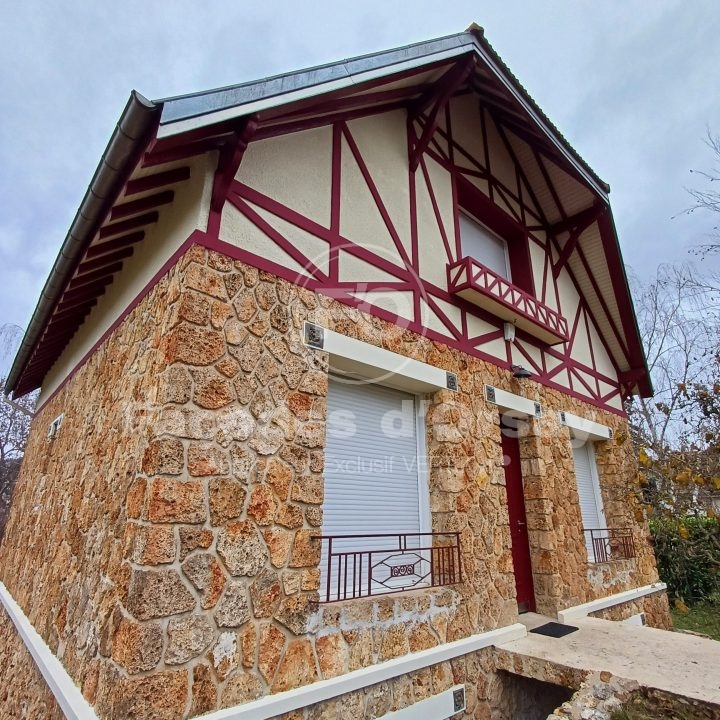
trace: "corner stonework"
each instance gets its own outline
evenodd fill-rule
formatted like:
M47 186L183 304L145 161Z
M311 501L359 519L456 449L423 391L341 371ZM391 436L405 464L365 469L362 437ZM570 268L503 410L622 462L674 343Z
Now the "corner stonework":
M160 717L184 717L238 704L280 689L289 689L319 678L313 645L305 638L309 616L316 610L319 579L320 543L311 539L322 523L326 372L316 366L318 357L300 342L299 322L293 322L293 302L314 306L314 295L213 251L194 245L178 264L168 330L163 343L166 363L157 392L157 401L144 407L149 434L140 469L128 491L124 555L129 580L126 594L105 623L103 650L122 676L123 712L142 717L148 713L147 698L158 682L170 684Z

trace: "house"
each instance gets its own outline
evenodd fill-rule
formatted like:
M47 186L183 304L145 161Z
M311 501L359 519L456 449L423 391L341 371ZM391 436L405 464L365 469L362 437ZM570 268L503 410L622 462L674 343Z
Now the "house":
M622 401L652 392L604 183L556 129L487 42L480 27L456 35L233 87L153 102L132 93L50 274L7 382L15 397L41 387L38 408L0 552L2 666L8 689L0 702L6 715L60 717L57 703L85 704L101 718L262 717L375 717L411 705L417 717L501 717L490 646L523 632L518 613L534 611L553 617L579 611L617 620L644 614L646 623L664 628L670 621L635 484L636 468Z

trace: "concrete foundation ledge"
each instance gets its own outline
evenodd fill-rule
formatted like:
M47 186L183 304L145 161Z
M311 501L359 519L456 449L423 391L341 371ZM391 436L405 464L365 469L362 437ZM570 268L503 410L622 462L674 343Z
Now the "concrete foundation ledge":
M570 622L576 619L588 616L590 614L613 606L632 601L654 593L663 592L667 590L667 585L661 581L653 584L644 586L612 595L599 599L565 609L558 612L558 620L563 623Z
M324 701L440 663L495 645L521 639L527 636L527 630L521 623L516 624L481 633L414 653L409 654L371 666L285 692L273 694L235 707L213 712L203 716L203 720L264 720Z
M32 625L27 617L1 581L0 584L0 600L16 628L20 637L31 655L62 711L69 720L97 720L97 716L92 707L83 696L64 667Z
M235 707L212 712L203 716L204 720L263 720L337 697L382 682L492 646L521 639L527 636L527 630L521 623L511 625L481 633L387 661L285 692L273 694ZM97 716L60 661L37 632L5 586L0 581L0 600L17 629L19 634L68 720L97 720Z

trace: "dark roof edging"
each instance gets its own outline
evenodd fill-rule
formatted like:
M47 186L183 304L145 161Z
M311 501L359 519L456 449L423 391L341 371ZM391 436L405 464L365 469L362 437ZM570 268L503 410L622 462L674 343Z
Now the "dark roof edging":
M58 299L64 288L69 276L75 269L84 251L93 238L137 163L148 142L155 133L163 107L147 99L133 90L98 165L47 279L11 368L5 388L6 395L14 390L26 365L50 318Z

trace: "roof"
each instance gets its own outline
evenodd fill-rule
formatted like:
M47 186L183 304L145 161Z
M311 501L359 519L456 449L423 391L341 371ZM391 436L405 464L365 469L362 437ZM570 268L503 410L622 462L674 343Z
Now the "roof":
M498 75L508 82L562 147L592 179L604 195L611 189L594 171L553 124L485 38L483 29L473 23L467 31L376 53L369 54L227 87L156 100L163 107L158 136L163 137L234 117L242 116L288 102L298 96L317 95L350 84L377 77L383 73L397 73L400 67L420 66L473 51L497 67Z
M150 101L133 91L119 120L53 266L8 377L6 391L20 395L38 387L71 338L131 252L173 197L172 185L184 179L176 158L217 149L250 116L260 117L267 133L291 127L285 116L300 113L305 106L315 107L324 98L345 97L398 77L434 70L443 71L464 56L474 56L478 61L470 86L485 93L487 102L495 103L510 125L536 143L606 205L609 188L550 121L484 37L482 29L474 24L466 32L224 88ZM651 392L645 360L635 323L633 345L633 369L644 394ZM132 184L134 193L145 191L137 200L125 202ZM622 268L619 245L613 227L614 247ZM625 277L623 292L630 298ZM161 171L148 175L147 167ZM404 103L413 97L409 89Z

